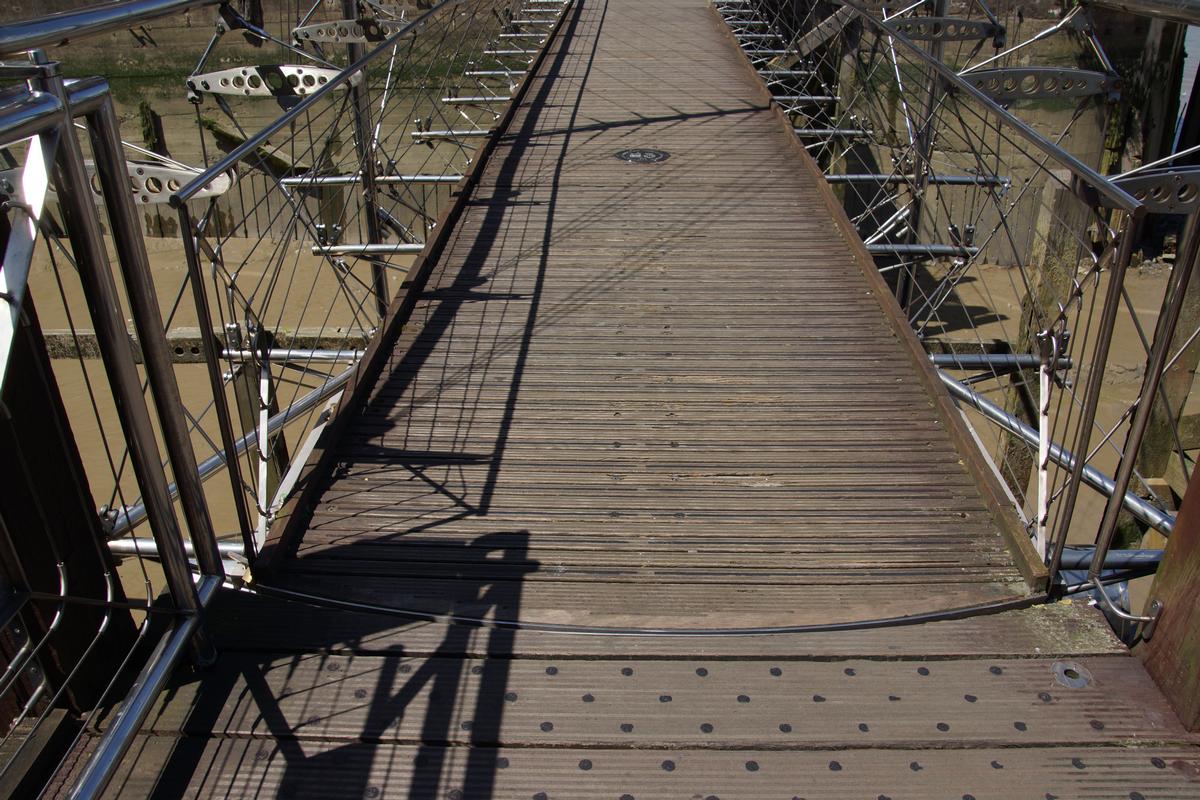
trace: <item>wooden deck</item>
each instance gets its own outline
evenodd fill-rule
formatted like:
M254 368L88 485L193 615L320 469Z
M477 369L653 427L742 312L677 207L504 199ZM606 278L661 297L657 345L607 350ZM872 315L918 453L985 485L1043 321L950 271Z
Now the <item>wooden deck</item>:
M110 791L118 797L502 798L1160 798L1200 796L1200 754L1143 671L1091 609L1070 603L887 629L767 634L750 631L935 612L1028 597L1043 579L917 344L832 196L704 0L576 0L485 165L437 260L411 289L410 315L362 409L352 408L320 476L276 535L264 586L355 603L484 620L479 624L443 624L237 593L220 596L210 617L223 655L210 671L178 674ZM670 153L661 164L623 163L614 152L651 147ZM624 635L571 633L582 626L615 629Z

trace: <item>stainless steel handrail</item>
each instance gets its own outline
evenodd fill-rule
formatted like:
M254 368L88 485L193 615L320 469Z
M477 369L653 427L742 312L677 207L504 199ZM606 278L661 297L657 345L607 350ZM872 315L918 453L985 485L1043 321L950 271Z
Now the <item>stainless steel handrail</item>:
M226 0L125 0L118 2L23 20L0 26L0 55L10 55L38 48L61 44L70 39L99 34L116 29L124 29L147 21L181 12L191 8L218 5Z

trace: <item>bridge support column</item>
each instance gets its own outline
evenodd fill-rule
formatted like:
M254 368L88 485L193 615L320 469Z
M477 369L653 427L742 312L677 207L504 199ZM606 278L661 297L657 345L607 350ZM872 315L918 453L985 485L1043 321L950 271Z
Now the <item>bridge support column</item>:
M1200 546L1200 469L1193 473L1149 598L1161 601L1163 605L1151 639L1138 649L1148 671L1169 701L1184 725L1191 731L1200 730L1200 624Z

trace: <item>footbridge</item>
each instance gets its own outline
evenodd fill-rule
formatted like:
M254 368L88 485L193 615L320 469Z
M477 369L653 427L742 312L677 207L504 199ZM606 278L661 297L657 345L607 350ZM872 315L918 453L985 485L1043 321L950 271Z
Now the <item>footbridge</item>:
M846 0L822 8L733 0L447 2L392 18L359 4L358 29L303 19L289 48L316 41L331 67L196 68L186 81L194 97L247 124L236 106L264 86L283 114L237 136L191 172L173 157L125 154L103 81L65 80L37 50L3 100L25 166L31 251L56 213L67 233L58 258L74 263L94 326L13 324L6 442L32 500L21 519L57 530L22 422L71 398L47 353L100 351L137 484L104 509L91 550L63 534L57 564L86 571L89 558L109 582L24 585L10 578L18 623L46 630L37 655L65 677L28 691L24 720L66 743L63 758L21 774L49 776L46 797L281 797L282 798L1194 798L1200 792L1200 756L1187 696L1161 665L1186 662L1194 556L1165 562L1138 604L1106 584L1153 573L1162 556L1122 538L1123 525L1172 536L1177 552L1200 533L1200 495L1186 495L1182 512L1137 484L1153 403L1188 344L1187 282L1199 240L1189 215L1135 397L1105 406L1105 370L1121 337L1135 233L1149 212L1191 213L1188 171L1136 172L1120 181L1063 145L1086 104L1116 90L1103 70L997 75L976 51L957 64L951 46L998 38L1000 21L982 14L901 21ZM180 305L148 271L160 257L185 265L198 326L194 341L170 321ZM1070 105L1057 138L1020 118L1011 91ZM242 9L220 6L226 35L280 39ZM9 29L22 50L54 44L67 29ZM43 400L9 399L12 376L41 375ZM187 365L198 371L207 418L179 396ZM77 675L124 658L109 684L77 688ZM33 633L5 652L16 687ZM132 562L165 593L123 589ZM135 184L132 205L122 163L165 169ZM55 632L101 626L85 653ZM82 470L88 456L63 436L61 460ZM160 246L147 228L174 225L175 244ZM90 138L51 128L79 118ZM17 541L16 512L5 507L5 535Z

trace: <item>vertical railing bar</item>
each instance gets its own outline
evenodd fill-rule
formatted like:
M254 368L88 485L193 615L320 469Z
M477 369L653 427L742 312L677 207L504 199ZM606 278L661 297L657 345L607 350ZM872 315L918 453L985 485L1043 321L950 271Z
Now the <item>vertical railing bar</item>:
M1154 343L1134 413L1130 423L1123 455L1114 476L1115 492L1124 493L1130 482L1168 357L1175 329L1185 301L1187 289L1200 249L1200 216L1194 212L1188 217L1185 229L1182 266L1173 274L1167 290L1170 294L1169 304L1155 331ZM1115 533L1120 506L1109 498L1097 533L1095 554L1088 572L1088 578L1094 581L1098 578Z
M254 532L244 494L239 451L233 429L220 361L221 352L213 338L211 310L195 240L196 233L188 205L184 202L178 209L186 263L201 334L200 338L222 445L225 451L225 464L231 487L232 497L247 560L253 560L256 555Z
M1053 555L1049 565L1051 581L1056 580L1074 511L1093 428L1117 314L1121 300L1121 291L1140 221L1131 214L1125 214L1122 226L1121 241L1109 273L1109 283L1097 333L1094 354L1078 425L1077 439L1074 450L1080 455L1071 471L1067 491L1060 510Z
M111 95L106 95L96 109L87 114L87 126L111 228L111 234L139 338L146 373L150 383L164 441L175 478L179 496L201 573L222 578L224 573L187 423L183 415L183 405L159 309L148 256L133 206L118 125Z

